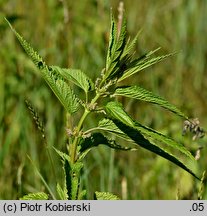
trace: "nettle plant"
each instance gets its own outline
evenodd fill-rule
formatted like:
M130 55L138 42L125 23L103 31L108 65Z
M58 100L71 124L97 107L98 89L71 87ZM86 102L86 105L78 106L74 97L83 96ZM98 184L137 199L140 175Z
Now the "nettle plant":
M117 101L117 97L126 97L155 104L168 110L179 116L185 120L190 121L186 115L173 105L161 97L137 85L129 86L121 86L122 81L134 75L140 71L153 65L172 55L172 54L157 56L153 56L159 49L151 51L146 54L139 57L135 57L134 48L139 34L132 40L127 39L126 20L124 17L120 26L116 23L113 15L111 15L111 22L110 35L105 67L95 81L91 80L88 75L81 70L69 68L62 68L58 66L49 66L44 61L25 39L8 23L17 38L27 54L38 68L41 74L55 95L64 107L70 119L76 117L78 112L81 113L80 118L75 125L70 126L67 130L68 141L67 148L68 152L62 152L54 148L61 158L63 165L64 178L62 183L57 183L57 189L58 199L68 200L85 199L88 191L80 189L81 170L83 169L83 160L92 148L102 144L114 149L126 151L138 150L140 146L168 160L186 171L196 178L199 179L187 161L195 162L194 157L186 147L167 136L157 131L142 124L130 116L125 110L122 104ZM57 199L47 185L48 192L51 196L44 192L28 194L22 199L48 199L50 198ZM84 130L84 125L86 118L92 117L93 112L100 116L101 119L95 127ZM108 192L94 192L94 199L119 199L116 196ZM71 83L84 91L84 96L83 98L76 95L70 85ZM120 138L124 140L125 145L116 143L116 138ZM31 111L33 109L28 105Z

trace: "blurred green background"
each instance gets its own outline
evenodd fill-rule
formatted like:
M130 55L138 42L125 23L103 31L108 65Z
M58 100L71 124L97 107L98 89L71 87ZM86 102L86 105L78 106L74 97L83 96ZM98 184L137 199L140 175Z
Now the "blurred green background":
M46 84L33 64L24 53L5 21L4 17L8 18L13 25L32 45L36 49L49 65L57 65L64 67L80 68L84 71L93 79L100 73L104 66L110 25L110 8L112 7L116 17L119 0L84 0L80 1L64 0L45 0L41 1L21 0L0 0L0 199L17 199L29 192L46 191L42 183L27 156L30 156L50 186L55 189L56 180L53 176L46 149L40 134L36 128L30 114L25 106L24 100L28 98L37 109L39 114L44 121L49 149L53 146L59 149L65 150L65 112ZM177 106L190 117L198 117L203 128L207 127L207 75L207 48L206 44L207 32L207 0L176 0L172 1L162 0L125 0L124 4L128 23L128 34L133 37L142 28L136 49L138 55L162 46L161 55L179 50L178 54L134 76L124 84L135 83L164 97ZM143 149L135 152L118 152L101 146L92 150L85 160L85 170L83 174L83 185L89 191L88 198L92 198L93 191L109 191L119 196L123 199L176 199L177 195L181 199L197 199L199 188L199 182L192 178L189 174L167 161ZM207 161L206 138L192 142L191 137L182 137L182 120L159 107L135 101L123 100L130 114L142 123L162 132L183 143L193 152L202 145L201 155L196 169L201 173L206 169ZM52 157L55 163L57 180L61 181L62 175L61 164L56 154L51 150ZM203 198L207 199L207 194L204 189ZM93 124L93 119L88 124Z

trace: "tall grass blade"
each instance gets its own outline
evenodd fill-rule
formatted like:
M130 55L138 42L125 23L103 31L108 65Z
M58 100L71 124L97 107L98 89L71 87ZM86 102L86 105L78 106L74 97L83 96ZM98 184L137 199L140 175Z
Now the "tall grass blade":
M56 198L49 186L46 182L44 178L41 174L36 166L30 157L28 155L28 157L32 164L34 168L34 169L37 173L43 183L50 194L53 200L56 200Z

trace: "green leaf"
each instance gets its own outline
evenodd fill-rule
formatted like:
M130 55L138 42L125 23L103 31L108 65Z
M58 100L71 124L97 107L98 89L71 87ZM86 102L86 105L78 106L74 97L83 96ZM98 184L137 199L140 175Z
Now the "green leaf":
M194 161L195 159L191 153L180 143L177 143L177 142L173 140L169 137L163 134L148 127L142 125L138 122L136 120L134 128L138 130L141 134L145 136L150 137L155 140L165 144L167 148L167 146L168 146L174 149L174 150L178 150L179 152L184 154L185 155L190 159Z
M117 41L114 54L113 55L113 61L115 61L119 60L125 48L127 42L126 39L126 35L127 37L126 32L127 34L126 27L126 18L124 15L123 20L121 27L120 33L121 34L117 35Z
M113 15L111 15L111 29L110 33L109 46L107 56L106 64L106 68L104 76L104 80L109 80L115 77L118 77L122 75L122 71L120 69L125 62L126 61L122 61L122 57L123 58L125 59L126 56L122 56L123 53L126 45L127 44L126 37L126 19L124 16L122 24L120 31L120 34L118 34L117 28L117 24L115 23Z
M170 139L170 138L164 135L149 128L143 126L137 122L133 121L129 115L125 112L121 104L116 102L109 102L106 106L106 111L108 115L112 118L112 120L120 130L133 140L136 143L142 147L147 149L163 157L179 166L197 178L197 177L189 167L182 162L181 163L182 158L174 155L174 151L171 151L173 150L166 147L170 147L179 152L184 154L189 159L193 160L193 158L189 151L183 146ZM158 145L155 141L157 140L161 142L167 146L164 148L159 144ZM145 136L149 137L146 140ZM148 139L153 139L151 142Z
M111 193L107 192L98 192L96 191L94 195L94 199L97 200L119 200L121 199L117 196Z
M195 160L192 154L181 144L176 142L169 137L163 134L148 127L142 125L136 121L134 127L142 134L146 136L150 137L155 140L160 142L164 143L170 147L171 147L179 151L184 154L188 157L193 160ZM127 135L116 126L112 120L108 119L103 119L99 122L98 129L100 130L112 133L117 136L127 141L132 141Z
M148 102L159 105L160 106L178 115L187 119L188 117L183 113L176 107L163 98L159 96L158 96L151 92L138 86L130 86L132 87L127 87L123 88L121 87L116 89L115 94L114 92L113 96L122 96L136 99Z
M93 133L91 136L84 139L82 139L81 144L80 152L82 153L93 147L96 147L101 144L104 145L109 146L107 147L113 148L119 150L130 150L132 149L128 147L124 147L122 146L117 144L114 140L110 139L109 139L102 134L100 133Z
M57 97L64 107L68 113L72 114L76 112L79 108L79 102L76 96L72 90L64 80L65 79L63 79L52 71L50 75L47 79L49 85Z
M136 36L132 42L126 40L127 36L126 35L126 21L125 17L124 17L120 32L120 34L118 34L117 25L114 20L113 14L111 17L111 25L109 45L108 50L106 64L105 73L102 82L111 80L115 80L119 82L146 68L157 63L170 56L174 54L172 54L164 55L152 58L151 56L160 49L161 48L159 48L148 53L136 59L132 60L133 55L134 53L132 52L137 40L139 33Z
M66 161L70 162L70 156L67 154L63 152L58 150L54 147L53 147L56 152L63 160L68 160Z
M81 162L76 162L76 163L72 165L72 174L71 172L72 176L72 200L77 200L79 196L79 192L80 180L80 173L83 167L83 163Z
M113 118L118 119L122 122L125 123L125 124L133 127L134 126L134 122L132 118L128 115L126 113L123 109L122 105L120 105L122 104L114 101L111 101L106 104L105 109L108 115Z
M38 68L44 64L45 65L45 63L43 61L42 57L36 52L35 52L28 42L15 30L7 19L5 19L8 24L13 32L14 32L15 35L24 49L25 51L34 63Z
M30 193L26 195L19 199L22 200L48 200L49 198L47 194L43 192L39 192L35 193Z
M165 144L168 146L173 148L184 154L191 159L194 160L194 158L190 152L181 144L176 142L169 137L158 132L148 127L142 125L138 122L133 120L132 119L124 110L121 104L116 102L110 102L105 106L112 117L119 120L125 124L132 127L136 129L142 134L146 136L150 137L155 140L159 141ZM120 135L120 132L115 129L117 133L118 131ZM107 129L107 124L106 127Z
M77 162L74 164L70 164L68 160L64 160L63 163L64 172L65 176L65 185L63 190L66 191L67 191L67 199L72 200L77 200L79 195L79 190L80 178L80 174L81 170L83 167L83 163L81 162Z
M72 178L71 173L72 173L70 164L68 160L63 160L63 164L64 174L65 180L64 189L62 190L67 191L67 193L66 197L68 200L72 200Z
M137 42L139 36L141 32L140 30L132 41L128 40L123 53L122 56L123 56L130 55L128 54L133 55L131 54L130 53L132 52Z
M67 80L74 83L76 85L83 89L86 92L94 90L94 83L92 81L85 73L78 69L71 69L61 68L57 66L51 66L52 69L56 71L60 74Z
M158 146L154 143L152 143L147 139L136 129L126 125L119 121L114 119L113 121L117 126L121 130L125 133L136 143L140 146L170 161L176 165L187 171L189 173L196 178L199 179L196 174L192 171L190 167L182 162L181 159L169 152L168 151L167 149L163 149L162 147Z
M83 161L83 160L87 155L90 151L92 149L90 148L89 148L83 152L80 152L80 153L77 160L78 162ZM80 148L80 147L81 146L77 147ZM79 153L79 148L78 151Z
M61 200L67 200L68 198L67 191L61 188L60 184L58 182L57 185L56 189L59 196Z
M79 194L78 196L78 200L86 200L87 198L87 191L86 190L82 190Z
M53 147L56 152L62 159L63 164L64 178L64 185L63 189L61 188L59 184L57 184L57 190L59 197L63 200L71 200L72 198L72 182L71 171L70 160L70 156L67 154L63 152L58 150L54 147Z
M152 58L150 58L151 55L159 49L159 48L153 51L152 51L145 55L140 57L140 58L134 60L129 64L127 68L124 72L124 73L118 80L118 82L122 81L127 78L142 70L151 66L165 59L170 56L174 55L174 53L160 56Z
M97 129L103 131L114 134L115 135L127 141L132 141L127 135L116 126L112 120L105 118L99 121Z
M199 184L199 189L197 197L198 197L198 200L202 200L205 192L206 180L207 176L206 175L206 170L204 170L202 175L201 182Z
M108 70L112 60L112 53L114 53L115 47L117 36L117 26L115 22L113 14L111 12L111 25L110 32L109 45L107 55L106 66L106 70Z
M66 110L68 112L71 114L77 111L79 107L79 104L78 100L72 90L65 81L62 76L55 71L50 67L48 67L38 53L34 51L34 50L26 40L18 33L15 30L8 21L7 21L9 25L27 54L38 68L40 71L43 77L54 93Z

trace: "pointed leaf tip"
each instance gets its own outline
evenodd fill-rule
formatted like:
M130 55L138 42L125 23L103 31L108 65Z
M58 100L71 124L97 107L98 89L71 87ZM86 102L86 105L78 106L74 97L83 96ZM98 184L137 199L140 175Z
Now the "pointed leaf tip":
M119 129L136 143L142 147L156 154L161 156L166 159L172 162L178 166L182 168L198 179L199 179L196 175L191 169L190 167L183 162L183 157L175 155L174 151L178 149L178 153L183 153L183 156L187 156L186 160L187 159L193 162L192 157L190 153L185 147L180 145L174 141L163 135L149 128L143 126L131 118L124 110L121 104L116 102L109 102L106 106L106 111L108 115L112 118L112 120ZM166 145L167 146L163 147L158 143L155 141L159 141ZM173 149L169 149L170 146Z
M51 89L59 100L66 110L67 112L71 114L76 112L79 108L79 103L78 99L70 87L65 81L61 74L56 71L51 67L48 67L42 58L24 38L17 32L16 31L8 21L8 23L12 30L19 41L21 45L27 54L39 70L40 70L41 74Z

